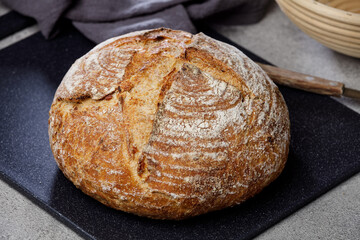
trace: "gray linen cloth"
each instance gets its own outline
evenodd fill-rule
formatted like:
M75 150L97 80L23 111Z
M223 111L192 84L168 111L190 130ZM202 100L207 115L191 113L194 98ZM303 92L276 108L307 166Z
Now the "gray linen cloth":
M258 21L262 17L265 8L270 0L170 0L37 0L33 1L29 0L2 0L4 4L21 14L35 18L38 23L42 33L47 38L53 37L57 34L59 29L58 25L64 19L70 20L75 27L87 37L91 40L97 43L101 42L111 37L117 36L125 33L137 30L165 27L182 30L195 33L196 29L191 21L198 20L210 21L214 23L238 24L251 23Z

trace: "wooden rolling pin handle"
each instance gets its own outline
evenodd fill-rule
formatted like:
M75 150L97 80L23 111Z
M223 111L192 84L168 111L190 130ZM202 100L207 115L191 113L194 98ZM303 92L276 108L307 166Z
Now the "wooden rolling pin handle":
M268 65L259 63L257 63L268 75L276 84L283 85L302 90L316 93L326 95L336 96L340 96L343 94L344 84L339 82L329 80L313 76L295 72L288 70Z

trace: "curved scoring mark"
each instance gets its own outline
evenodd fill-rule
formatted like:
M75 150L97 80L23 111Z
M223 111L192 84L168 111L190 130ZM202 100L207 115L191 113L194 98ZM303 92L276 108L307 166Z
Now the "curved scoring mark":
M89 95L94 99L100 99L114 91L120 83L125 72L125 68L130 62L135 50L131 50L114 48L108 47L99 52L91 54L86 61L84 68L85 73L83 77L88 80L85 84L85 88L90 91Z
M56 93L56 98L66 99L69 100L89 97L93 99L98 100L115 91L116 88L123 79L126 67L131 62L133 54L141 47L135 43L137 42L127 42L124 39L125 43L121 44L114 42L100 48L96 47L83 57L77 60L65 76Z
M224 138L225 132L243 125L247 114L244 110L241 92L236 88L222 81L216 80L193 65L185 63L179 71L174 74L172 84L159 108L154 124L153 131L148 144L144 149L141 159L147 161L148 173L145 178L151 191L159 192L168 195L186 196L186 192L192 189L193 194L188 196L204 199L204 194L214 194L212 185L215 180L220 187L227 184L226 179L220 180L223 175L228 163L228 147L232 144ZM202 181L192 176L199 173L212 172L204 175ZM193 180L207 182L212 184L194 184ZM177 170L181 171L182 178L176 178ZM210 190L205 192L195 190L201 185L202 189ZM188 119L189 112L193 116Z

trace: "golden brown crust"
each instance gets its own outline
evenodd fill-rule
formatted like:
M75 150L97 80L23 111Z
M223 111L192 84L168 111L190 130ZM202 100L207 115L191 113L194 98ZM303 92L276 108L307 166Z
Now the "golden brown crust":
M287 159L290 136L288 110L278 89L258 66L236 49L228 45L214 40L202 34L192 35L188 33L166 29L155 29L133 33L109 40L99 45L75 63L64 78L55 95L50 112L49 125L50 144L59 167L70 180L85 193L111 207L143 216L161 219L181 219L220 209L240 203L260 191L280 174Z

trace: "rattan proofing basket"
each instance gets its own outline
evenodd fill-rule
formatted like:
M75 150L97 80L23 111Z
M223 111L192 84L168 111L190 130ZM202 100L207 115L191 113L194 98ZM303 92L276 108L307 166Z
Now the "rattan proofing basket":
M280 0L276 0L281 9L288 17L296 25L304 32L324 45L334 50L347 55L360 58L360 0Z

